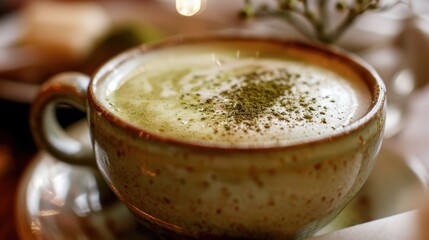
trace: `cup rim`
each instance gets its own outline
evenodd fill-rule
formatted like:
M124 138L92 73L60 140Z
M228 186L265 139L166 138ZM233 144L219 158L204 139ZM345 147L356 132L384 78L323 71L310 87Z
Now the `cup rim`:
M328 142L331 142L344 137L358 131L371 123L371 121L382 111L386 101L386 89L384 82L373 67L356 55L334 46L329 46L316 42L290 38L272 37L254 35L222 34L183 35L169 37L159 41L140 45L125 51L115 56L105 63L93 74L88 89L87 97L89 105L93 106L95 111L110 123L120 128L134 136L149 141L163 143L185 147L204 150L215 150L256 151L279 150L291 148L296 148ZM203 143L195 141L183 140L172 137L163 136L147 129L140 128L120 118L102 104L99 100L95 92L95 87L101 79L108 75L118 66L126 62L132 57L141 55L159 49L185 44L200 43L214 41L244 41L248 41L269 43L307 50L321 55L325 55L329 58L333 57L350 66L352 70L362 77L370 90L373 98L366 114L355 121L340 129L331 134L324 135L317 137L308 139L294 143L282 143L275 145L241 146L211 143Z

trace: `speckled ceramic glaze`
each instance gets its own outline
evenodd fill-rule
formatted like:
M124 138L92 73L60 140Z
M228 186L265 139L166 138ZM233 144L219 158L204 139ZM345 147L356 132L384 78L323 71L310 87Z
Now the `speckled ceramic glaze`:
M383 83L374 71L360 60L338 51L305 43L283 40L245 38L249 41L261 41L282 44L287 48L323 56L328 67L331 62L340 63L360 77L371 91L372 99L370 108L365 116L329 136L291 145L257 148L208 146L188 143L180 139L163 138L136 127L120 119L100 100L105 94L104 87L119 65L128 61L132 61L133 57L158 48L195 41L210 41L213 37L184 39L179 38L129 51L108 62L94 75L87 91L88 77L74 73L64 74L56 77L45 85L33 105L32 120L33 133L37 142L61 159L74 163L84 158L89 159L88 150L76 143L75 149L63 149L65 144L57 143L62 138L50 136L59 129L51 123L53 118L49 112L52 104L64 102L87 109L95 156L97 165L109 186L134 214L140 222L169 239L184 239L188 238L215 239L240 238L273 239L304 238L329 223L356 194L368 177L381 144L385 118L385 91ZM237 37L221 37L226 41Z

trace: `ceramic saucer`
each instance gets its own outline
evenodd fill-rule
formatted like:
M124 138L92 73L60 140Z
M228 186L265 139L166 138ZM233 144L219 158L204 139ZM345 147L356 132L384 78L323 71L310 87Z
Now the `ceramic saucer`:
M20 183L17 200L16 219L20 238L24 240L31 239L134 239L157 239L149 231L134 221L133 216L124 205L103 190L106 186L95 177L93 170L88 168L68 165L52 157L45 152L40 152L26 170ZM415 173L410 166L410 160L404 156L383 148L372 174L360 193L343 211L333 222L319 232L320 234L414 209L420 204L415 199L422 199L425 192L426 175ZM79 140L89 142L89 136L85 120L73 125L69 130L70 134ZM414 160L413 166L419 162Z
M119 202L110 191L106 191L106 185L98 180L93 169L87 167L73 166L62 162L54 158L45 152L39 152L25 171L18 190L16 216L19 237L24 240L37 239L53 239L57 240L84 239L103 239L107 240L114 239L156 239L148 231L134 221L133 217L126 207ZM68 132L77 140L89 142L89 135L85 121L81 121L71 127Z

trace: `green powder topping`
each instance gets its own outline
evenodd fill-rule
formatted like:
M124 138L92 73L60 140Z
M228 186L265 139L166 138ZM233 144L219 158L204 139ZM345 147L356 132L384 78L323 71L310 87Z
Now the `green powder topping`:
M290 89L291 87L289 80L290 77L288 73L284 72L281 74L285 76L278 76L277 78L267 81L263 81L260 79L268 78L274 74L270 71L266 71L258 74L254 72L243 76L243 85L242 87L223 92L220 94L231 101L224 105L224 109L228 112L228 115L234 119L236 123L252 121L256 119L268 108L274 105L279 97L284 95L285 91Z
M202 94L198 93L181 95L180 99L182 100L181 104L185 109L192 108L198 111L202 114L201 121L210 120L214 123L214 133L219 133L219 128L223 130L222 134L231 133L235 130L239 129L244 132L249 131L255 131L262 134L262 129L269 129L272 124L277 124L281 122L288 124L289 129L297 125L312 122L314 115L318 115L327 108L318 104L315 98L310 95L305 86L311 85L298 74L292 74L285 68L278 68L268 69L255 66L254 69L245 71L241 69L224 74L220 74L214 79L207 79L203 80L209 89L215 89L220 87L219 82L231 84L227 90L220 91L217 95L206 97ZM321 123L327 124L326 120Z

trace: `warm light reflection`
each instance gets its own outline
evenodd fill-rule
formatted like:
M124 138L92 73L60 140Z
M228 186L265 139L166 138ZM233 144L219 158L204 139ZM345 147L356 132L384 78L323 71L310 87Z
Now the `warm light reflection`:
M59 210L42 210L40 211L39 212L39 216L44 217L57 215L61 213Z
M59 197L60 196L56 196L49 202L59 207L63 207L65 204L65 203L64 199Z
M31 231L33 234L37 234L38 237L40 233L41 235L41 228L42 230L41 224L39 219L32 219L30 227Z
M143 164L140 168L141 172L146 175L150 177L155 177L157 175L156 172L144 165Z
M75 213L79 216L82 217L86 216L91 210L89 205L88 202L88 194L86 193L82 193L74 199L74 204L73 208L74 212Z
M202 0L176 0L176 10L182 15L187 16L191 16L195 15L198 11L200 11L202 3L201 4Z
M212 53L211 55L213 63L214 63L219 66L223 65L222 64L221 60L218 58L217 57L215 53Z

